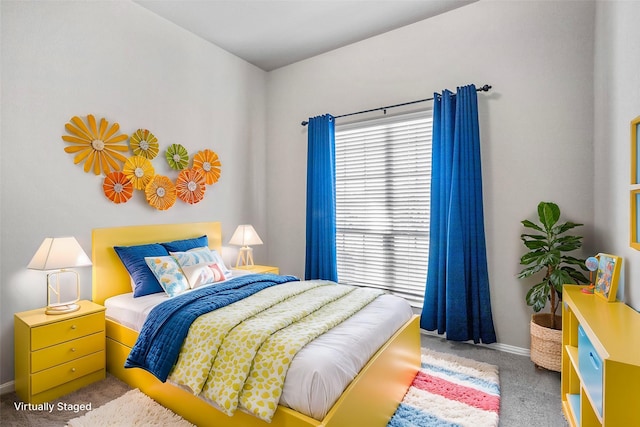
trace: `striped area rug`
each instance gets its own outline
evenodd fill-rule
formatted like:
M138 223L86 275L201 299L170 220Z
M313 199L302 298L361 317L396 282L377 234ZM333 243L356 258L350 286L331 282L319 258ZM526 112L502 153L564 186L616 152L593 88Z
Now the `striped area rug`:
M387 427L469 426L476 427L497 427L500 402L500 392L497 366L453 355L433 351L423 348L421 368Z

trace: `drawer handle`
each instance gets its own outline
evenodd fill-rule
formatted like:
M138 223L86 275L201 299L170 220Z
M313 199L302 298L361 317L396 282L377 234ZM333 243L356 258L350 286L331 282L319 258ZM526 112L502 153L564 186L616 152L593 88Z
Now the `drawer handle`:
M76 352L76 349L75 348L71 348L71 352Z
M596 358L593 354L593 352L589 352L590 359L595 369L599 370L599 366L598 362Z
M71 327L72 330L75 330L77 327L74 323Z
M71 372L74 373L76 372L76 368L74 366L72 369L71 367Z

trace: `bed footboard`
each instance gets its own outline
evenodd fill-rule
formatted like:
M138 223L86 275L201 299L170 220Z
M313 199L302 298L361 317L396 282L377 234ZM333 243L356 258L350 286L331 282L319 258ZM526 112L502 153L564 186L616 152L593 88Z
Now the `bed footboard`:
M221 426L264 427L268 426L295 427L348 427L357 425L376 426L382 427L386 426L413 379L420 366L420 340L418 316L414 316L393 335L376 353L347 388L323 421L315 420L289 408L279 406L271 424L239 411L233 417L229 417L199 398L180 388L168 383L163 383L147 372L139 368L125 369L124 363L137 337L135 331L107 319L107 371L133 387L138 388L158 402L198 426Z

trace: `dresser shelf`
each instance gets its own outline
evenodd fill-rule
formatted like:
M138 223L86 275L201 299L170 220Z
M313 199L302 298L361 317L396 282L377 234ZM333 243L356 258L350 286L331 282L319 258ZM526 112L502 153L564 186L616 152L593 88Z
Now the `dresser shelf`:
M563 311L561 395L563 412L570 426L593 427L615 427L640 426L640 406L638 405L640 393L640 314L622 302L608 302L596 295L583 293L580 286L565 284L563 294Z

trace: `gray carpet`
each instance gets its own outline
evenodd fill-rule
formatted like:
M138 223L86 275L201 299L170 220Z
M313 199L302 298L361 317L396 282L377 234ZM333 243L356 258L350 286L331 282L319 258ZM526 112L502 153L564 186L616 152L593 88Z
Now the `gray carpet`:
M560 391L560 374L536 368L528 358L498 351L482 346L475 346L470 344L451 342L435 336L422 335L422 346L438 351L449 353L493 364L499 366L501 394L500 426L511 427L529 426L544 427L565 427L567 424L561 412ZM74 404L91 404L94 409L126 393L131 388L111 375L107 375L105 380L91 385L54 401L54 409L51 413L20 410L15 410L15 404L20 401L14 392L0 396L0 425L16 427L30 426L45 427L63 426L71 419L82 415L86 411L58 410L58 401L70 407Z

